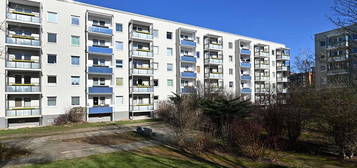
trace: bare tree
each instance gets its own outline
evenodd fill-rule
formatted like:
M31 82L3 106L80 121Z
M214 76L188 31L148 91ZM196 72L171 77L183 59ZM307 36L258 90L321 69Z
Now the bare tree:
M301 49L299 52L298 57L297 55L292 63L294 64L292 65L295 70L301 73L311 72L313 67L315 66L315 60L314 53L309 49Z
M335 0L335 3L333 7L332 8L333 12L333 16L330 16L329 19L330 21L339 27L342 28L346 29L351 32L356 32L356 29L354 29L350 27L348 27L357 23L357 0Z

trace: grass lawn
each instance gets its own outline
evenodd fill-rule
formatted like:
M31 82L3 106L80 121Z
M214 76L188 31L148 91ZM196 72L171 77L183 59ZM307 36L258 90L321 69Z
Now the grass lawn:
M162 147L151 147L129 152L119 152L108 154L101 154L88 157L69 160L58 161L50 163L25 166L25 168L57 168L64 167L79 168L83 167L90 168L102 167L117 168L117 167L124 168L182 168L216 168L220 167L235 168L283 168L287 167L296 168L355 168L357 164L355 163L342 162L323 157L292 153L280 152L269 152L265 158L268 158L279 155L280 159L275 163L273 164L267 161L254 161L240 157L234 157L230 155L222 153L203 153L198 155L194 155L174 148L161 146Z
M0 130L0 139L4 139L8 138L5 136L9 135L20 134L26 135L25 134L31 135L32 134L51 133L55 133L61 131L65 131L82 128L100 127L109 126L119 125L130 124L141 123L158 121L156 120L151 119L147 120L134 120L124 121L110 122L90 123L81 123L64 125L56 126L48 126L42 127L26 128L14 129Z

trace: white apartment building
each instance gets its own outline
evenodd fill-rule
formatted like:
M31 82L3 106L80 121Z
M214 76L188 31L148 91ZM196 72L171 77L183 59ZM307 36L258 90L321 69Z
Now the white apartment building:
M156 106L159 101L165 100L174 93L185 94L193 93L200 83L206 90L213 91L223 89L238 95L257 103L268 93L285 94L287 90L290 54L286 45L243 36L141 15L106 8L73 1L59 0L2 0L0 4L0 20L2 24L0 34L0 78L2 82L0 86L0 128L50 125L60 115L77 106L87 107L87 121L92 122L151 118Z

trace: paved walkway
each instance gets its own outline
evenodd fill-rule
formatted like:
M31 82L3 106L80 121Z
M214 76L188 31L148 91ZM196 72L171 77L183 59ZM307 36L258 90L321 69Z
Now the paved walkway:
M81 138L122 133L135 130L137 126L132 125L130 126L123 126L112 128L106 127L105 129L101 128L93 129L92 127L90 130L86 129L82 129L74 130L71 132L67 132L64 134L47 136L43 136L26 139L21 139L1 141L8 144L15 145L20 147L25 148L32 152L28 157L8 162L4 167L10 167L18 165L23 165L35 163L43 163L50 162L58 160L70 159L80 157L85 157L91 155L103 153L110 153L120 151L133 150L146 147L155 146L159 144L158 142L154 141L142 141L124 144L116 145L109 145L91 144L79 142L64 141L62 140L77 138ZM151 128L157 133L163 135L167 135L169 129L164 124L154 123L145 123L145 127Z

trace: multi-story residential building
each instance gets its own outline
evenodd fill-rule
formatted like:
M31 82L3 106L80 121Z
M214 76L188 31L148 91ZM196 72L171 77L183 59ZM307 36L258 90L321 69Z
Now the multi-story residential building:
M284 44L277 43L175 22L111 9L73 1L59 0L3 0L0 6L0 20L3 21L0 34L0 48L2 52L0 64L0 78L3 83L0 87L0 128L47 125L52 124L57 117L74 107L86 107L87 111L86 120L91 122L151 118L156 106L159 101L165 100L174 93L181 94L188 94L197 91L198 86L202 86L207 91L223 90L234 93L253 102L259 102L264 95L271 93L285 93L290 58L289 51Z
M315 75L314 71L310 71L312 72L296 73L294 73L290 74L289 79L289 87L298 87L296 88L303 87L314 87L315 83L314 78L315 80L314 73Z
M332 87L338 87L348 85L357 81L357 24L351 26L337 29L321 33L315 35L315 57L316 67L315 69L316 73L315 80L317 88Z

